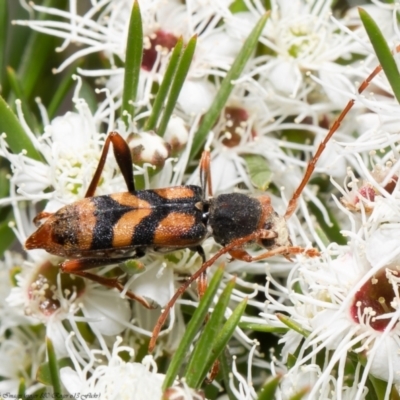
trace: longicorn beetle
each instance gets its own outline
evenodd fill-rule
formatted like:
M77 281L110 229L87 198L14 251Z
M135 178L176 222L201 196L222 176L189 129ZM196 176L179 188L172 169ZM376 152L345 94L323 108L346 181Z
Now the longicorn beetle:
M303 253L310 257L319 255L318 250L293 246L289 237L286 221L296 210L298 199L314 171L316 164L326 145L354 103L352 98L335 122L309 162L302 181L290 200L284 216L279 216L272 208L270 197L265 194L257 197L238 193L222 194L213 198L210 171L210 153L204 150L200 163L200 186L189 185L149 190L135 190L132 159L128 143L116 132L112 132L107 136L97 169L87 190L85 198L63 207L55 213L40 212L33 221L39 228L26 240L25 249L43 249L52 254L67 258L60 266L62 271L90 279L103 285L123 291L124 287L118 279L103 277L87 271L93 268L144 256L147 250L166 252L187 248L199 253L203 260L202 267L185 281L165 307L154 329L149 349L153 349L160 330L177 299L194 280L199 279L199 294L204 291L204 272L222 255L228 253L232 258L249 262L281 254L289 259L291 255ZM95 194L106 159L110 144L112 142L115 158L124 178L128 192L99 196ZM206 261L202 243L210 234L222 247L213 257ZM243 249L250 242L255 242L268 251L253 257ZM147 308L153 308L146 299L127 290L126 296L139 302ZM381 69L379 65L359 87L358 93L362 92Z

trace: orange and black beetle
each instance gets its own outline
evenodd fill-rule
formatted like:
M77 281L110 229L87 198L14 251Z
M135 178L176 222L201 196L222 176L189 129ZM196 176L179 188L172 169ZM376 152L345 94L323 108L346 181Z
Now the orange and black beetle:
M256 197L238 193L223 194L213 198L206 198L206 189L211 196L210 157L208 152L204 152L201 161L201 186L181 186L150 190L135 190L131 153L128 144L117 132L111 132L108 136L96 171L84 199L65 206L55 213L42 212L34 220L38 228L27 240L25 244L26 249L43 249L52 254L70 259L60 264L63 272L71 273L85 277L108 286L123 290L122 284L117 280L100 276L87 272L88 269L144 256L147 250L166 252L184 248L190 248L199 253L205 263L205 256L201 243L211 234L218 244L226 246L249 235L253 235L252 240L269 250L280 249L279 254L289 255L304 250L297 247L292 247L284 217L279 217L272 207L269 196L265 195ZM94 196L106 159L110 143L113 144L114 154L126 182L128 192L99 196ZM227 249L233 258L249 261L265 257L252 257L240 246L231 247ZM139 301L146 307L152 307L145 299L127 291L129 297Z

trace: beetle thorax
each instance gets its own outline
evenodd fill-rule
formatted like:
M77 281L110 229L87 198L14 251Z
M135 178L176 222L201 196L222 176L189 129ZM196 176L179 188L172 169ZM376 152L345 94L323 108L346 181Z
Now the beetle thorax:
M244 237L256 231L258 227L263 212L261 204L257 199L241 193L232 193L230 194L222 194L210 200L209 217L209 225L211 228L213 236L216 242L224 246L236 239Z
M209 225L212 231L212 234L216 242L224 246L236 239L242 238L255 232L261 230L272 231L277 236L272 239L259 239L259 244L267 248L271 248L285 246L291 246L291 243L285 218L278 215L272 208L270 197L266 195L255 197L239 193L232 193L220 195L215 198L210 200L209 217Z

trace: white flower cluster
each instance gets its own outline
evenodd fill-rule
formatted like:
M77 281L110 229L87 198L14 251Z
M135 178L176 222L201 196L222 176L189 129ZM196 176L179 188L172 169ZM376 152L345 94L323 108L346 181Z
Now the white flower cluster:
M399 344L399 319L400 315L399 278L400 253L395 238L399 227L399 190L397 186L398 169L388 168L393 165L389 161L386 166L374 165L374 170L385 171L385 177L380 182L374 179L374 173L368 174L364 179L374 197L366 196L362 189L357 189L358 180L350 170L349 175L353 177L351 189L356 193L358 211L354 211L354 206L345 208L338 202L338 207L350 220L350 229L342 232L348 239L348 244L344 246L333 244L328 247L326 252L319 259L304 259L292 269L281 295L286 301L280 305L271 294L264 314L267 319L271 319L271 310L275 313L276 323L281 319L276 313L285 313L296 326L301 327L302 331L292 330L283 336L282 358L278 368L283 368L289 357L295 355L297 360L286 373L282 387L281 398L289 398L302 386L310 385L309 398L340 398L363 399L367 394L366 382L371 376L388 382L384 398L389 398L392 385L400 383ZM353 154L360 168L367 168L357 154ZM351 382L346 380L346 375L353 369L355 378ZM323 354L325 362L320 366L316 359ZM388 156L394 161L397 151L389 151ZM268 285L274 286L274 278L270 276ZM394 183L388 186L384 181Z
M245 296L252 311L242 317L243 328L236 328L232 350L235 358L226 388L237 399L256 399L268 375L278 376L277 399L289 399L304 390L307 399L366 399L374 378L386 382L385 400L400 382L400 296L399 292L400 250L399 131L397 124L400 107L393 98L391 88L382 74L373 80L373 93L364 97L355 94L355 85L367 77L377 62L357 13L352 8L339 18L327 0L270 0L271 14L255 49L216 123L209 133L205 147L210 149L214 195L238 191L253 193L269 185L274 209L283 216L288 202L302 178L305 167L339 112L351 98L357 100L319 160L316 171L334 177L332 184L340 193L340 201L307 185L299 202L299 211L286 221L293 246L319 247L321 256L280 257L248 263L237 259L227 264L222 287L238 274L226 317ZM49 122L42 106L44 133L31 132L17 101L18 119L43 160L33 160L24 153L15 154L8 148L8 132L0 136L0 156L11 162L10 196L0 199L0 204L13 206L15 223L10 224L22 246L35 228L31 221L44 204L44 217L84 197L97 166L107 133L116 130L127 141L132 154L137 187L150 189L199 183L199 170L189 161L195 134L253 27L266 11L262 0L139 0L144 32L143 55L136 99L131 99L136 111L127 125L121 116L127 36L133 0L93 0L84 12L77 0L68 0L68 11L31 4L30 9L46 17L13 22L64 40L56 50L69 54L53 72L57 73L89 55L100 55L105 66L100 69L78 68L77 85L72 99L75 109ZM136 354L142 354L159 314L123 297L128 290L163 308L183 280L178 276L192 274L202 265L202 257L188 248L169 254L149 254L132 263L103 267L96 275L125 278L123 294L78 276L60 273L58 265L62 260L41 250L30 250L26 258L8 251L1 265L0 338L0 358L13 360L5 373L0 367L0 393L16 393L23 377L29 395L45 388L42 380L36 381L36 371L45 360L44 336L52 340L58 359L70 359L60 374L66 393L99 394L101 399L160 399L164 374L158 373L166 355L176 351L186 326L182 306L198 306L197 294L191 288L172 310L168 326L162 331L154 355L135 360ZM162 137L144 125L152 110L155 89L162 84L173 49L181 38L185 46L193 35L197 37L196 50L173 113ZM114 157L109 154L95 195L123 192L127 189ZM366 9L380 20L390 45L398 41L397 6L376 2ZM263 355L247 326L279 332L287 330L280 339L281 354ZM102 100L94 114L81 96L82 79L95 77ZM164 395L172 399L202 399L203 393L193 390L181 379ZM335 223L347 244L335 244L326 234ZM211 236L202 244L207 260L219 249ZM247 364L247 376L242 376L239 364ZM263 249L251 251L253 256L266 251ZM258 162L256 171L249 160Z

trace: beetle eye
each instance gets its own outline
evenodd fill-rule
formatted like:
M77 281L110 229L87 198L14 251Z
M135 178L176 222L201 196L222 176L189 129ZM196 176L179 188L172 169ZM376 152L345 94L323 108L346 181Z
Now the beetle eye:
M267 222L266 224L265 222L264 229L267 230L271 230L272 228L272 224L271 222Z

